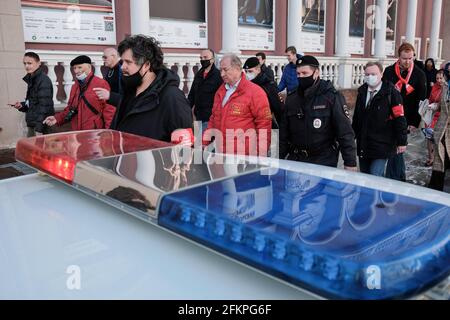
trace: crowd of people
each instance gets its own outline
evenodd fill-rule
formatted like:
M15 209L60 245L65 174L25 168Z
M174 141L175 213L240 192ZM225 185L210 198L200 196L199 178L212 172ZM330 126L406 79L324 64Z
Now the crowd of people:
M398 61L384 70L382 64L371 60L365 67L365 83L358 89L356 105L352 119L345 99L332 83L321 78L319 61L314 56L300 54L293 45L285 50L288 62L278 85L273 71L266 65L266 53L260 52L243 63L236 54L225 54L218 63L214 50L204 49L200 55L200 66L187 97L179 88L180 80L176 73L164 66L164 57L159 43L152 37L138 35L128 37L115 48L105 49L103 56L105 70L103 79L95 76L90 57L82 55L70 62L76 80L71 90L67 105L63 111L55 114L52 82L42 70L39 55L28 51L22 59L27 73L24 79L28 87L25 100L10 105L27 115L28 136L50 133L49 127L70 123L72 130L83 130L108 128L169 142L173 141L174 132L194 129L194 121L198 121L202 136L202 145L207 146L214 142L215 152L265 156L270 155L270 145L278 144L280 158L326 166L337 167L340 153L344 161L345 169L385 177L406 182L404 154L407 150L409 133L422 129L428 144L428 157L426 164L434 167L429 187L439 190L444 189L445 171L449 169L450 139L449 104L450 62L437 71L434 60L429 59L422 65L415 58L415 49L410 43L403 43L398 50ZM271 141L273 129L279 129L279 141Z

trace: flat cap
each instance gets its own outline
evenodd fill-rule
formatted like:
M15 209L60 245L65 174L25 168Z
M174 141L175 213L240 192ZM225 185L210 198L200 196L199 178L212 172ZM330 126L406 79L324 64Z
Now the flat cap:
M92 64L92 63L91 59L87 56L86 55L82 55L77 57L71 61L70 66L72 67L76 65L85 64Z

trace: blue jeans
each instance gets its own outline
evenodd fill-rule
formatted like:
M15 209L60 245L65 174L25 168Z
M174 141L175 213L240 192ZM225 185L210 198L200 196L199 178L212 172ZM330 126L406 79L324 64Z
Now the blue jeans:
M403 154L397 154L389 159L387 164L386 173L386 177L392 179L400 181L406 182L406 167L405 163L404 156Z
M388 159L373 159L359 158L359 160L360 168L361 172L381 177L385 177L386 165Z

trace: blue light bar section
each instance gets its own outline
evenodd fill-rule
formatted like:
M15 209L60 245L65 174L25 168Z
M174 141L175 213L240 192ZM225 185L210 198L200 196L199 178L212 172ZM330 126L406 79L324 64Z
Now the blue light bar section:
M265 175L260 172L248 174L165 196L162 200L159 215L159 224L164 227L233 258L323 297L337 299L387 299L408 298L427 290L450 275L450 207L417 199L280 169L275 175Z

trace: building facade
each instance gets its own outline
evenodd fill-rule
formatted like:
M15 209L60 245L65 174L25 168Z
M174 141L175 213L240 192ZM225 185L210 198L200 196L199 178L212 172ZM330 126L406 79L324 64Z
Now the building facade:
M81 53L90 55L96 66L96 74L101 76L102 52L105 47L115 46L129 34L143 34L155 36L164 47L165 63L176 72L182 80L181 87L185 92L189 90L195 73L199 67L199 53L204 48L212 48L216 53L237 52L245 58L263 50L268 56L268 63L275 71L276 76L280 77L283 67L287 62L284 56L285 48L294 44L300 52L317 55L321 63L323 77L342 89L359 87L363 81L363 67L368 60L381 60L386 65L394 61L397 47L406 39L416 45L418 58L424 60L430 56L440 61L450 59L450 24L445 18L450 12L450 0L228 0L3 0L0 9L0 75L1 89L0 147L13 146L24 130L23 115L5 105L24 98L26 87L22 82L23 70L21 63L24 50L31 50L39 53L55 86L54 95L55 105L63 107L73 82L73 76L69 67L70 61Z

